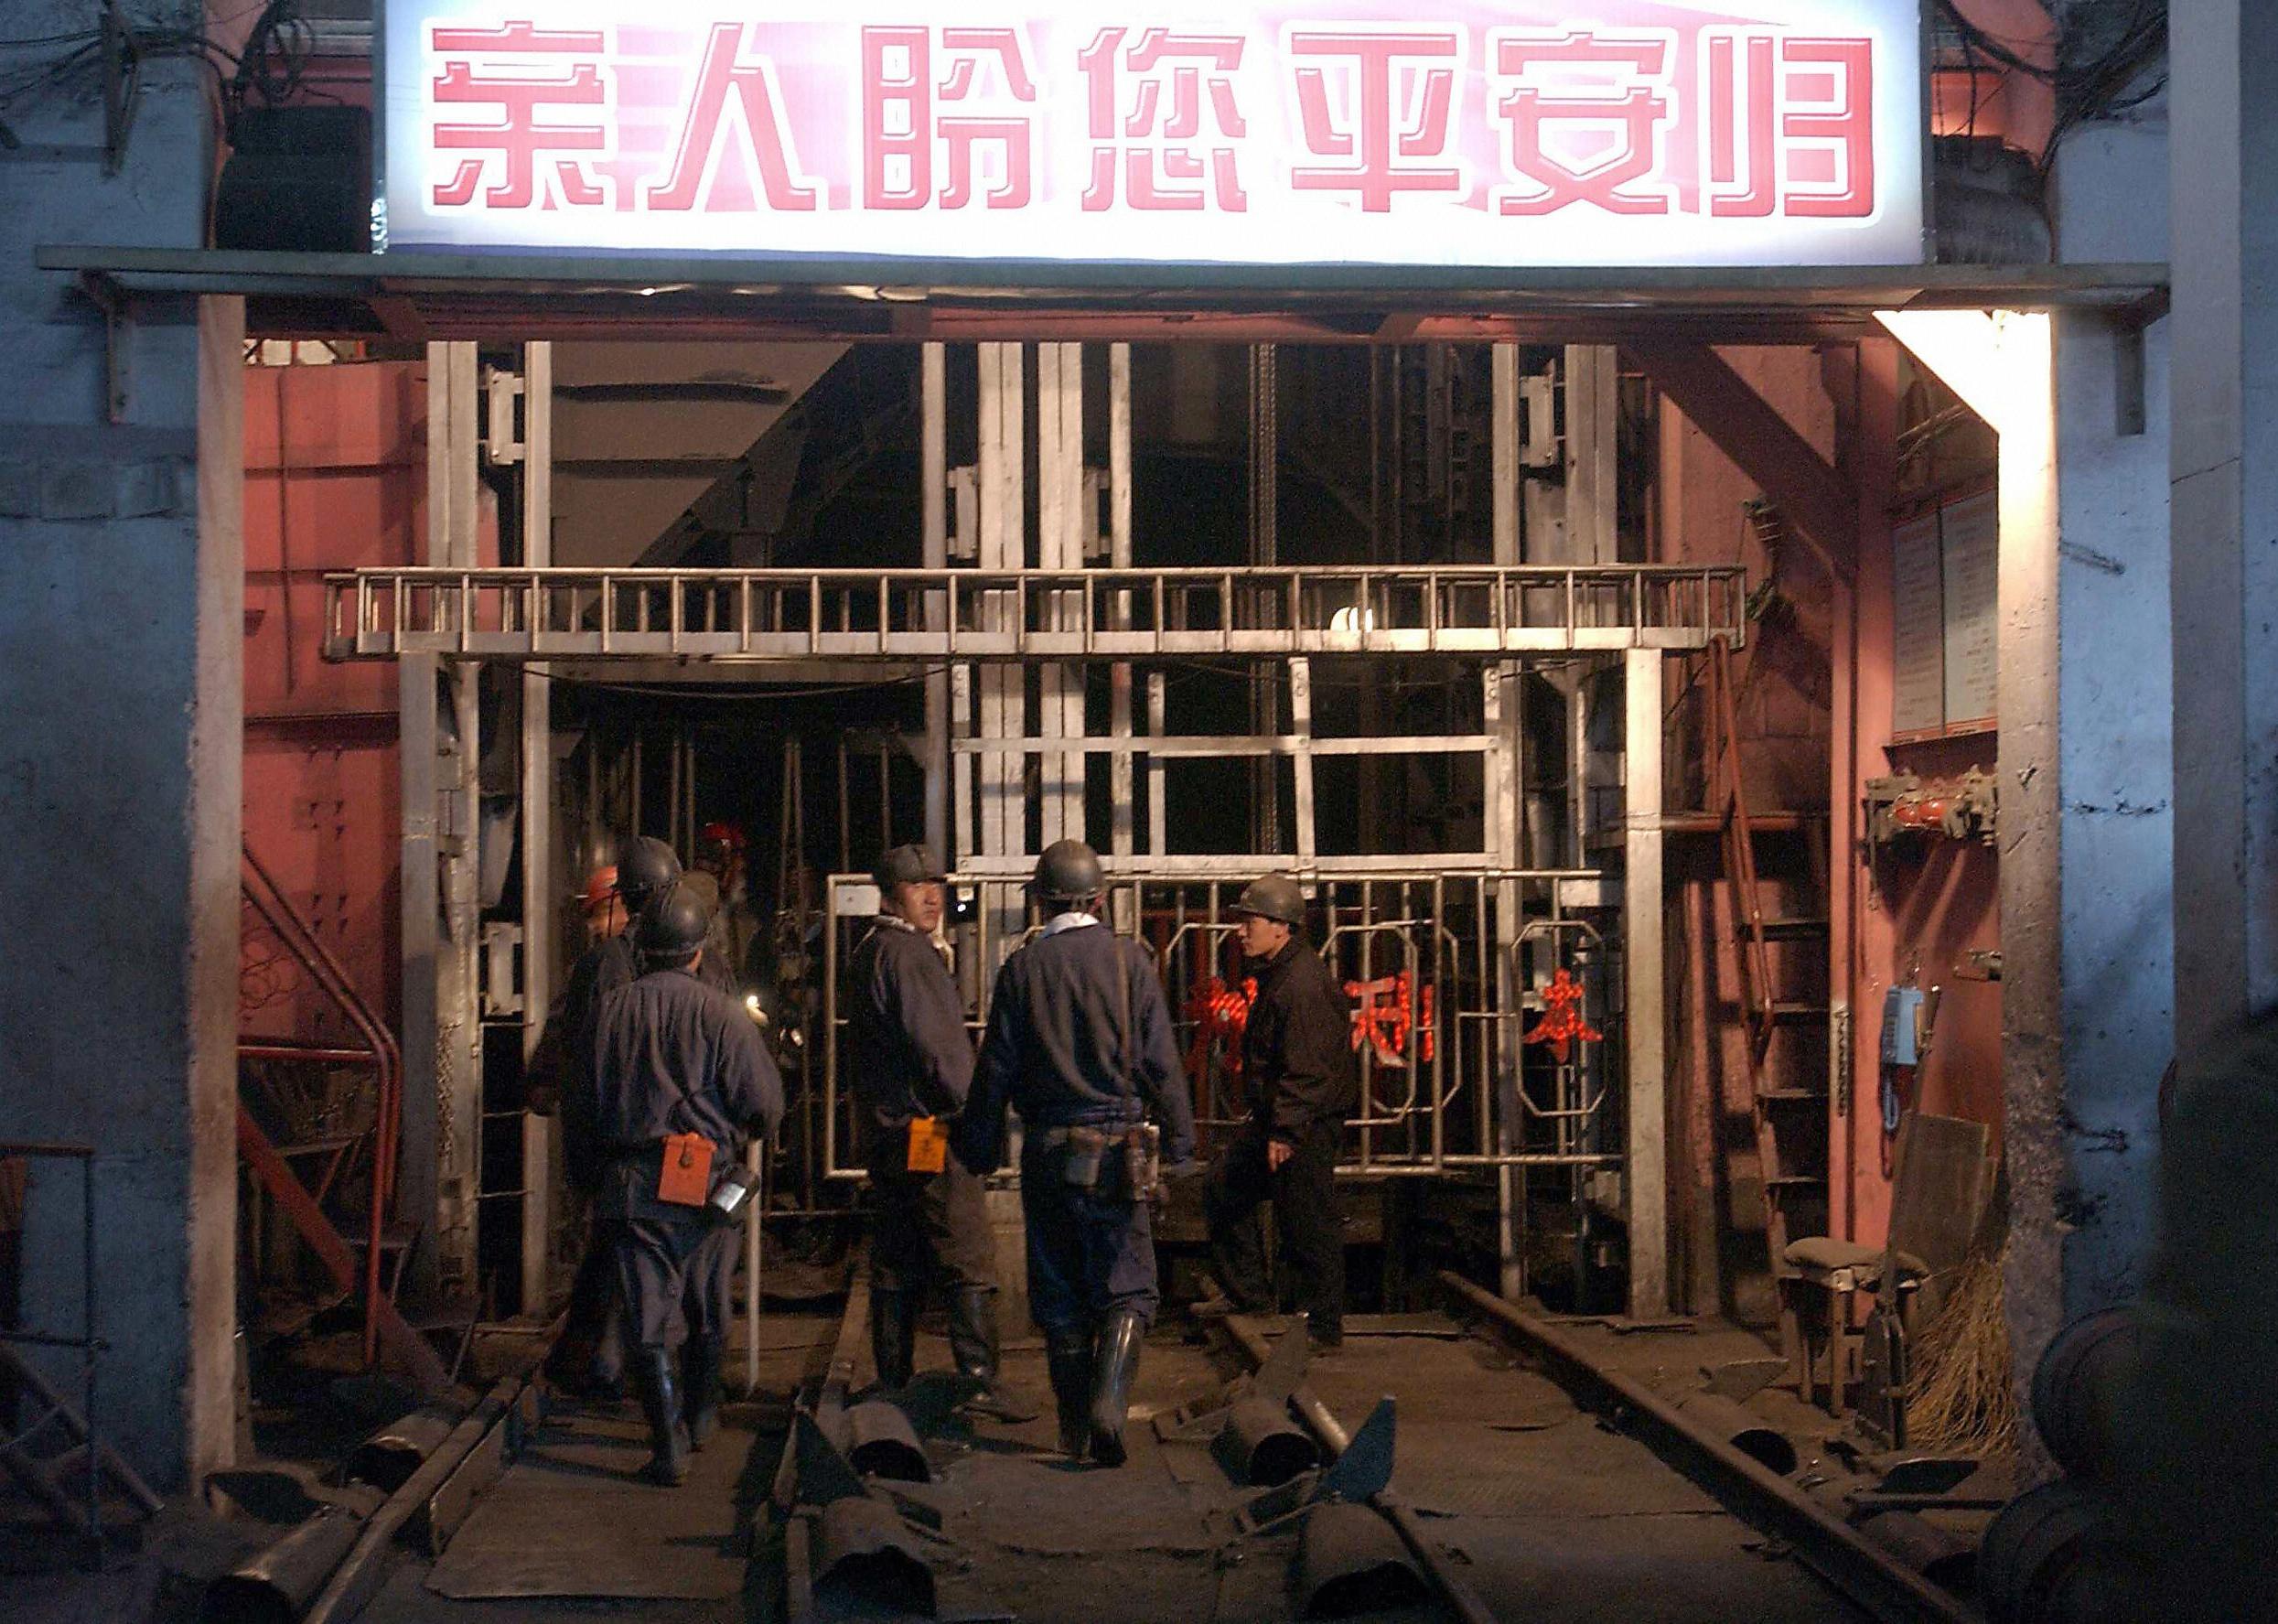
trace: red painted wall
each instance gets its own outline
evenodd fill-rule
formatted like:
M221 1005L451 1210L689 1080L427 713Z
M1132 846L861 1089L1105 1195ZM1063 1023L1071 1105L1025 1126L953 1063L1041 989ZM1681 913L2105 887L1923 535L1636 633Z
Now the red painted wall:
M246 369L244 534L246 557L244 822L247 841L345 966L354 984L392 1024L399 1005L397 676L392 663L327 664L321 657L324 572L360 565L414 562L425 517L425 366L417 362L250 366ZM343 1022L248 920L242 1024L247 1033L317 1041L348 1038Z
M1850 369L1806 350L1724 350L1721 355L1831 461L1837 457L1839 414L1878 440L1844 447L1844 466L1868 486L1853 593L1842 595L1799 542L1783 547L1775 577L1784 614L1750 629L1749 646L1736 662L1739 720L1752 809L1855 807L1869 779L1907 770L1932 777L1993 764L1993 735L1901 746L1891 743L1893 641L1890 532L1905 482L1919 483L1920 460L1897 465L1896 430L1940 407L1887 341L1853 383ZM1831 1231L1878 1242L1888 1220L1889 1194L1877 1098L1880 1018L1891 984L1940 985L1943 994L1931 1047L1907 1102L2001 1127L2000 985L1955 975L1971 950L1999 948L1997 851L1979 844L1941 841L1875 854L1837 822L1827 898L1794 880L1770 887L1771 907L1834 913L1833 979L1847 985L1854 1014L1851 1113L1830 1121ZM1732 902L1714 841L1671 838L1669 850L1672 1088L1671 1202L1680 1304L1761 1318L1770 1307L1756 1208L1755 1167ZM1746 563L1752 585L1764 582L1770 559L1746 525L1743 506L1757 491L1707 436L1662 401L1655 525L1660 556L1675 563ZM1703 805L1703 727L1697 689L1676 705L1669 778L1672 808ZM1928 471L1940 484L1968 477L1978 448L1964 437ZM1769 1068L1824 1066L1821 1054L1783 1056L1776 1039ZM1851 392L1888 391L1879 409ZM1830 750L1847 738L1843 767L1831 765ZM1838 704L1846 726L1830 727Z

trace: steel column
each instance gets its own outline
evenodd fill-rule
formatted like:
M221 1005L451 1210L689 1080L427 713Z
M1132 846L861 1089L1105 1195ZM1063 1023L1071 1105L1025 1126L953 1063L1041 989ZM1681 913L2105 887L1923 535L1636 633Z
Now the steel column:
M1628 1103L1624 1190L1628 1248L1629 1312L1639 1318L1660 1317L1668 1310L1666 1154L1665 987L1662 801L1662 655L1657 651L1629 651L1625 656L1624 1060Z
M534 1054L552 1000L557 949L556 899L562 882L555 840L551 683L543 664L527 666L521 680L521 792L523 1053L525 1063ZM552 562L552 345L546 341L526 344L523 367L522 553L524 564L542 568ZM521 1124L521 1304L524 1314L543 1314L550 1297L553 1210L553 1182L554 1117L525 1111Z

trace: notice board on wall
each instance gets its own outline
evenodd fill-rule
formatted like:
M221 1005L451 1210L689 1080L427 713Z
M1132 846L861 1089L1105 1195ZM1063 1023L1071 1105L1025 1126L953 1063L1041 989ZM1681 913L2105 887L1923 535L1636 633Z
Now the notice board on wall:
M1953 500L1896 527L1893 533L1894 640L1893 732L1901 735L1987 727L1994 723L1998 665L1998 511L1996 495L1989 491Z

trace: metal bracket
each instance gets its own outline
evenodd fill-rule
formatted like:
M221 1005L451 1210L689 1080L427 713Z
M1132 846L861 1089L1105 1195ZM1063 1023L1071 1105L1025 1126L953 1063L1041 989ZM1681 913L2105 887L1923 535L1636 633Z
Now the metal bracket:
M481 990L483 1017L488 1018L521 1016L524 1011L525 999L520 973L519 952L523 944L522 926L516 921L488 921L483 925L484 970Z
M485 414L483 455L491 467L511 466L524 461L526 448L524 436L518 425L518 403L524 398L526 386L523 375L506 368L492 367L484 369Z
M78 281L81 292L101 310L105 326L106 419L114 425L125 423L130 401L130 344L133 328L124 290L108 275L99 271L82 271Z

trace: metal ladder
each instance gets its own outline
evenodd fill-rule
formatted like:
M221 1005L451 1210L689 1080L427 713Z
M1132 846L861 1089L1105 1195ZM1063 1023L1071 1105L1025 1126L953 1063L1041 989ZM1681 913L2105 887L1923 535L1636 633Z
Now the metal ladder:
M1733 897L1753 1120L1765 1200L1768 1260L1775 1283L1791 1273L1784 1255L1791 1234L1822 1232L1828 1203L1828 1093L1823 1065L1800 1078L1769 1065L1774 1037L1783 1029L1829 1031L1828 918L1821 913L1768 913L1757 841L1781 837L1800 844L1811 893L1823 908L1828 892L1826 854L1818 821L1795 812L1751 810L1746 791L1729 641L1718 637L1709 648L1711 725L1716 736L1708 796L1721 845L1723 872ZM1820 944L1816 975L1778 977L1774 967L1775 944ZM1783 1317L1783 1342L1794 1334Z

